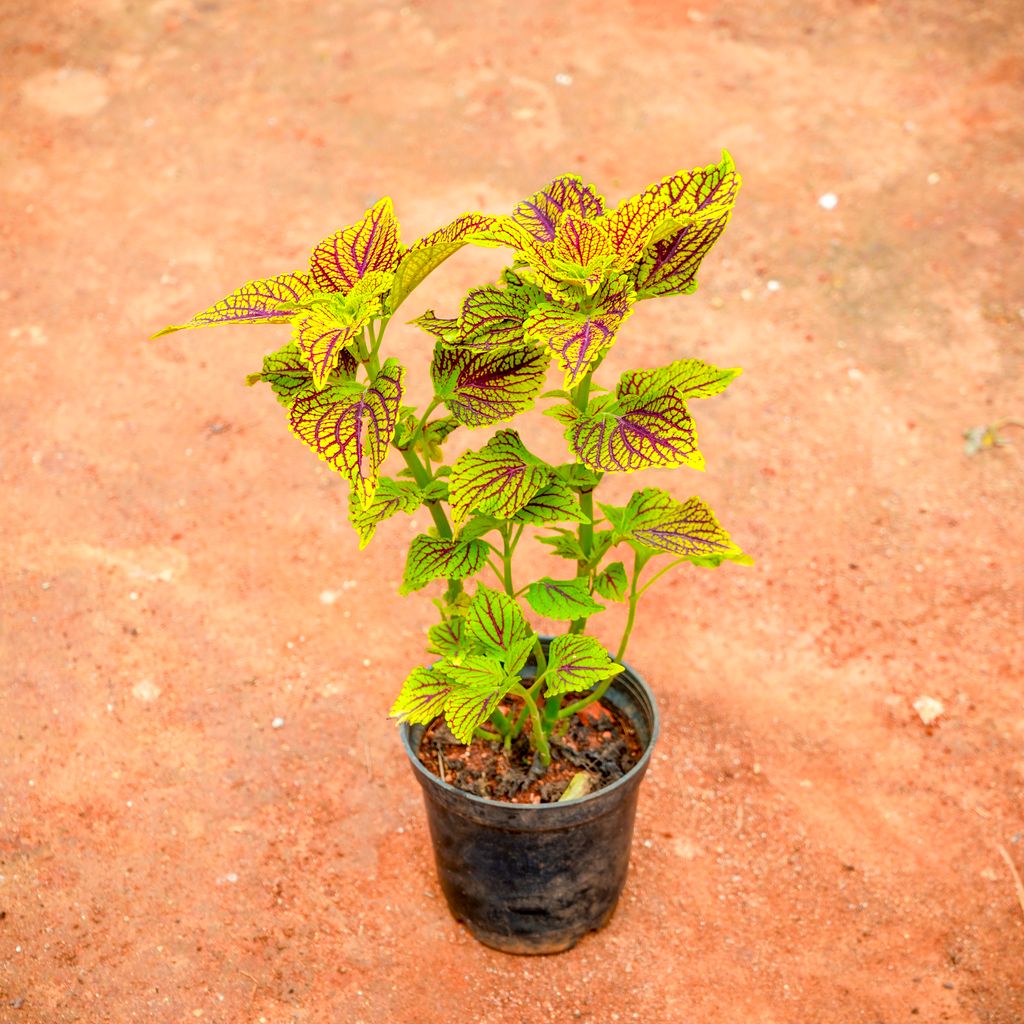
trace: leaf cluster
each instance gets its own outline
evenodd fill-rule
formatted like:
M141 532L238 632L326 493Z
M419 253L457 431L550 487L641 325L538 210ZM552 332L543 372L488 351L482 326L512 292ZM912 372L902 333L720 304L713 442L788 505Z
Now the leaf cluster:
M387 519L426 508L434 526L411 541L401 584L404 594L447 580L429 640L434 662L413 669L392 709L393 716L425 724L442 714L460 742L475 737L507 745L527 728L538 759L547 764L551 740L577 710L601 696L618 673L643 592L670 567L685 563L708 567L749 560L698 496L681 502L657 487L636 491L624 507L594 502L603 475L669 467L705 468L689 403L721 394L741 371L690 358L622 374L613 387L598 387L594 375L641 300L693 293L700 265L729 221L741 180L728 153L720 163L668 176L610 209L595 188L574 175L562 175L504 215L467 213L406 246L390 199L381 199L357 221L317 243L305 269L250 282L170 331L236 323L290 324L291 335L246 382L268 384L284 409L292 432L348 482L348 518L364 549ZM430 337L432 398L422 411L408 404L407 369L383 347L386 325L425 277L465 245L508 248L512 260L496 282L471 289L450 318L428 310L412 321ZM569 460L553 466L531 452L517 430L503 426L538 404L563 427ZM563 573L514 586L514 553L527 530L569 565ZM601 641L583 632L589 618L605 609L604 601L627 604L626 628L614 660ZM446 463L445 443L455 430L502 426L487 441ZM546 649L524 613L524 604L539 618L567 624ZM490 571L498 589L477 581L470 596L467 580ZM652 558L672 556L654 575L641 576ZM383 466L392 454L404 464L387 477ZM531 680L522 671L530 658L537 664ZM624 547L632 567L615 555Z

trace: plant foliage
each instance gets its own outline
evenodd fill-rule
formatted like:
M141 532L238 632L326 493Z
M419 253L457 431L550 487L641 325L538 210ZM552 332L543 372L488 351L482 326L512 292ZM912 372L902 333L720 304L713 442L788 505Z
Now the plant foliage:
M721 394L741 372L692 358L623 373L613 387L599 387L594 375L644 299L693 293L700 265L729 221L741 180L728 153L720 163L668 176L611 208L597 190L575 175L563 175L501 216L468 212L406 247L388 197L313 247L307 269L249 282L184 323L161 332L237 323L291 324L291 334L246 381L269 384L294 433L348 483L348 517L364 549L386 519L426 508L434 527L412 539L400 587L403 594L446 580L438 623L428 631L434 663L412 669L390 713L412 723L428 723L442 715L457 739L506 743L526 730L541 764L549 763L549 738L567 716L601 696L619 673L641 595L669 568L683 563L707 567L750 561L699 497L678 500L659 488L638 489L624 506L595 504L594 494L605 475L674 467L705 468L689 403ZM432 399L422 411L407 405L406 368L383 348L386 325L426 276L465 245L507 248L512 260L496 283L472 288L450 319L428 310L412 321L430 337ZM569 462L555 466L536 456L510 422L538 405L563 426ZM512 560L528 526L567 568L516 588ZM585 632L588 620L610 603L626 604L626 626L614 660L601 641ZM448 437L461 427L477 430L501 428L448 464L443 451ZM545 650L525 609L562 628ZM642 579L649 561L667 554L671 560ZM387 458L405 464L391 476L381 475ZM530 657L537 662L532 678L521 673Z

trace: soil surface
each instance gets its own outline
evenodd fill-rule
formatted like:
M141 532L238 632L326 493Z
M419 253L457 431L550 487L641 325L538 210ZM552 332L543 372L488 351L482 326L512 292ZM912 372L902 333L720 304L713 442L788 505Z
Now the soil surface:
M1024 429L1005 427L1005 444L966 454L963 431L1024 414L1024 27L1019 0L740 0L524 2L167 0L4 3L0 32L0 840L0 1021L16 1024L286 1024L714 1022L718 1024L1019 1024L1024 1018L1024 917L1012 871L1024 872ZM423 650L434 609L425 595L397 596L408 541L430 525L423 512L385 522L362 554L346 521L343 482L292 437L269 389L241 386L288 327L213 329L146 341L250 279L302 267L311 245L390 193L408 241L468 209L504 211L566 169L581 172L615 202L664 174L716 160L725 146L746 176L734 217L690 296L639 304L599 372L606 386L623 370L692 355L745 370L725 395L693 405L708 469L609 479L606 502L650 485L704 497L757 564L676 573L647 596L626 657L658 695L663 730L640 794L630 880L611 925L555 961L516 960L480 946L449 916L435 879L420 793L386 711ZM408 312L452 316L465 289L497 274L500 252L458 253L417 295ZM394 322L385 343L407 364L421 400L431 343L419 329ZM563 459L561 428L544 416L519 421L531 451ZM615 650L625 617L620 605L594 616L591 630ZM516 568L517 586L560 567L539 550ZM452 439L479 448L487 430Z
M424 733L420 743L419 760L434 774L455 787L485 798L516 803L550 803L561 799L572 779L580 773L584 773L587 788L579 795L597 791L622 777L640 758L643 748L631 724L617 710L599 701L588 707L586 715L574 714L565 733L550 740L551 763L545 768L530 747L525 735L521 733L507 754L501 745L477 739L467 746L457 740L441 719L435 720Z

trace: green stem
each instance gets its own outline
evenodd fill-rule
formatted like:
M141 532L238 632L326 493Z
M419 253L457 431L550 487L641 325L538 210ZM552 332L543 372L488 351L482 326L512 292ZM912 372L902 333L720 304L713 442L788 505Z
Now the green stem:
M491 723L495 726L502 737L507 736L511 729L511 724L508 718L496 707L492 712L490 718Z
M474 738L482 739L488 742L497 743L501 743L503 738L499 734L492 732L481 725L475 729L473 734Z
M598 687L585 697L574 703L560 709L555 720L562 720L567 719L580 710L601 699L616 677L611 677L603 682Z
M431 479L425 468L413 450L408 449L401 451L414 480L421 489L429 485ZM453 535L452 530L445 513L439 502L429 500L426 504L437 528L439 536L445 539L450 539Z
M520 697L524 702L533 726L533 739L534 745L541 762L545 767L551 764L551 756L547 738L544 732L541 716L536 703L528 690L520 684L516 683L512 688L510 692Z
M637 596L639 597L644 593L663 575L673 568L688 560L685 558L679 558L669 563L660 570L645 583L640 589Z
M638 592L637 586L640 573L646 561L638 552L634 552L634 563L629 596L629 607L626 625L616 656L617 660L623 658L634 624L638 602L642 592Z
M441 400L436 395L428 405L423 415L416 428L414 436L421 436L427 422L429 415L441 404Z
M506 592L510 597L514 597L515 591L512 574L512 548L509 529L507 524L503 524L501 530L503 545L503 565L504 569L503 584Z

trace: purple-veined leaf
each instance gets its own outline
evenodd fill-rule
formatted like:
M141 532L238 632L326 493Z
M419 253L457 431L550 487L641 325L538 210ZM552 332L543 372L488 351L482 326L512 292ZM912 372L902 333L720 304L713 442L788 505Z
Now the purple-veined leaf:
M564 427L570 427L583 417L583 412L574 405L567 403L561 403L543 410L543 414L552 417Z
M697 497L691 497L685 502L679 502L666 492L657 488L648 488L633 495L626 507L617 531L632 537L648 547L686 557L701 565L717 565L724 559L748 564L752 560L732 541L729 535L720 525L708 505Z
M262 372L247 375L246 382L250 386L260 382L268 383L281 404L289 408L300 393L312 387L312 371L295 342L290 342L282 348L264 356ZM330 383L338 383L355 380L359 364L349 352L343 351Z
M506 268L499 284L472 289L464 298L458 319L440 319L430 310L412 322L445 343L478 351L505 350L524 346L524 323L532 308L543 299L543 294L511 268Z
M511 688L520 682L518 677L507 672L500 661L495 658L482 655L470 654L456 661L443 660L437 664L445 674L451 677L455 685L445 704L445 719L451 731L458 741L467 745L472 739L474 730L488 719Z
M364 325L369 318L360 322L343 322L325 305L318 305L311 309L302 311L294 320L293 339L312 372L313 381L316 387L322 388L346 349L355 344Z
M393 272L398 265L402 254L399 236L399 227L390 198L386 197L378 201L359 222L339 230L316 245L311 256L310 269L317 286L321 291L347 293L366 275L373 272Z
M533 635L515 600L503 593L481 585L477 589L466 618L465 632L468 638L481 646L490 653L504 659L521 646L523 640Z
M724 209L712 216L704 216L661 240L654 242L648 249L635 275L638 298L643 299L654 297L693 293L697 287L696 275L701 263L725 228L731 215L731 209Z
M604 472L629 472L652 467L670 467L684 465L697 469L704 469L704 458L697 448L696 428L682 400L672 387L660 393L642 396L627 396L620 401L618 411L585 417L567 430L566 434L573 452L582 463L591 469Z
M449 489L453 526L458 530L472 511L477 511L504 519L511 519L551 478L551 470L527 451L515 430L501 430L478 452L465 452L454 464L449 482Z
M543 294L531 283L511 268L506 268L498 285L472 289L465 298L459 314L457 343L482 351L517 347L524 343L524 324L532 308L543 298Z
M629 395L643 395L661 391L668 387L673 387L684 401L696 398L706 398L719 394L742 372L742 368L720 368L696 359L678 360L663 368L628 371L622 375L616 392L619 398Z
M623 201L599 221L610 235L621 268L633 267L649 247L658 243L661 236L687 230L690 224L715 221L732 207L741 180L728 153L724 153L721 163L670 175L640 193Z
M624 671L623 667L613 661L601 643L595 638L581 634L566 634L554 638L551 642L548 653L547 683L544 697L556 696L571 692L583 693Z
M544 188L529 198L517 204L512 218L528 231L533 237L542 242L554 241L559 224L566 215L572 214L585 220L592 220L604 213L604 200L591 185L586 184L578 175L566 174L557 178Z
M410 322L431 334L440 341L446 341L448 337L457 335L459 322L455 319L445 319L436 317L433 310L429 310Z
M401 593L405 594L421 589L434 579L464 579L479 571L485 563L489 549L486 543L478 539L469 541L418 535L412 542L404 571Z
M564 373L564 387L569 390L580 383L614 342L618 330L631 313L635 295L629 285L621 281L605 287L594 302L563 305L549 302L542 303L535 309L526 323L526 337L542 342L555 356Z
M293 432L306 443L325 461L348 478L362 506L369 505L377 488L379 468L384 461L395 430L404 389L405 371L394 358L388 359L369 385L359 394L353 395L349 386L332 385L321 391L300 395L291 408L291 425Z
M555 475L513 518L513 522L540 525L553 522L588 522L572 490Z
M464 645L463 637L465 620L458 616L454 616L429 628L428 632L429 650L443 657L450 656L454 657L460 654Z
M573 215L567 215L558 226L552 249L553 258L581 267L587 267L600 257L610 256L612 251L611 240L605 229L593 222Z
M469 427L480 427L508 420L530 408L543 386L549 359L547 352L540 350L517 350L500 352L476 352L437 344L430 372L436 393L457 421Z
M626 598L627 584L627 575L623 562L614 562L605 567L594 579L594 591L605 599L622 602Z
M312 278L306 273L296 272L248 282L204 311L196 314L185 324L168 326L153 336L158 337L180 330L231 323L282 323L290 320L299 306L313 295Z
M406 679L401 691L390 711L389 716L406 721L411 724L428 724L442 714L446 703L457 685L437 667L416 667Z
M430 273L461 248L472 241L478 244L494 244L475 238L479 233L491 227L498 218L480 213L467 213L458 217L449 224L422 237L404 254L397 268L389 300L389 307L393 313L408 296Z
M376 492L368 504L363 506L354 490L349 493L349 506L348 519L359 535L360 543L360 550L365 549L371 540L379 523L400 512L411 513L419 507L422 500L420 492L414 484L385 478L380 479Z
M603 606L594 600L589 592L587 579L582 577L561 581L554 580L549 577L544 577L528 586L526 594L526 600L537 614L549 618L564 620L573 620L587 617L603 610Z

